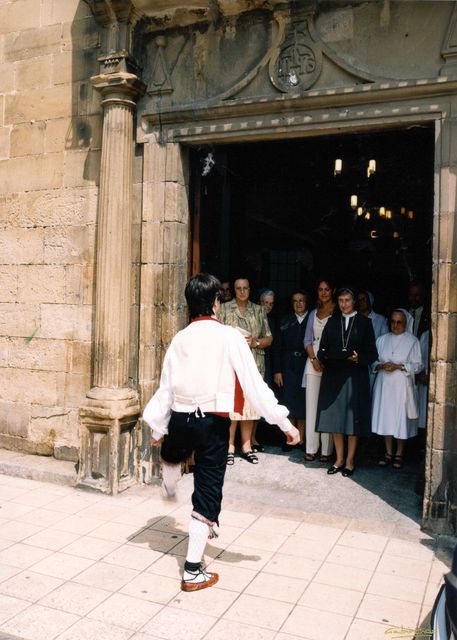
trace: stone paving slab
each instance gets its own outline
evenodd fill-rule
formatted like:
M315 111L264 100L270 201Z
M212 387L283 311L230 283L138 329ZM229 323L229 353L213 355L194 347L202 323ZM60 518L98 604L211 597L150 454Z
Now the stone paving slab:
M339 503L347 501L347 509L339 508L337 513L291 508L270 495L270 503L255 501L253 491L246 491L244 499L236 489L234 475L227 483L219 538L208 543L205 555L208 566L221 574L216 587L194 594L180 592L180 577L186 549L193 476L185 475L179 485L179 495L176 501L163 501L160 488L139 486L115 497L0 474L0 640L192 640L375 640L388 637L387 630L395 626L413 628L428 626L428 616L450 559L433 538L421 531L417 521L399 512L393 522L370 511L367 518L355 517L349 500L351 481L347 481ZM315 469L304 475L322 474L324 470ZM237 472L242 476L241 462Z

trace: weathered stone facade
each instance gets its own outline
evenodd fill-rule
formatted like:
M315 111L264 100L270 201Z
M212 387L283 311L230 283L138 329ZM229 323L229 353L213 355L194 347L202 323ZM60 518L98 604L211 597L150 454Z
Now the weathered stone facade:
M95 233L101 137L99 96L91 88L89 78L97 72L100 35L88 6L83 3L27 0L0 3L0 62L2 71L0 82L0 235L1 325L0 442L1 446L77 460L79 455L79 408L90 385L91 365Z
M454 284L457 258L455 220L456 199L457 13L456 2L367 2L226 0L191 2L172 0L4 0L0 2L0 162L1 327L0 445L81 460L80 482L115 492L137 479L149 481L155 472L154 461L136 420L143 404L157 385L163 351L186 317L182 291L189 269L190 234L188 146L239 141L289 139L303 136L372 130L426 123L434 125L436 137L432 312L433 340L424 516L429 526L456 529L457 484L456 349L457 299Z

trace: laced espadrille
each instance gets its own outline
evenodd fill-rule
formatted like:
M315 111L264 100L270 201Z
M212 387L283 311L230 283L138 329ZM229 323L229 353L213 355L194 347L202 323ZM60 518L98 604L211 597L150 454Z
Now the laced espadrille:
M196 591L211 587L218 582L220 576L216 573L210 573L200 568L195 572L185 571L181 584L181 589L186 592Z

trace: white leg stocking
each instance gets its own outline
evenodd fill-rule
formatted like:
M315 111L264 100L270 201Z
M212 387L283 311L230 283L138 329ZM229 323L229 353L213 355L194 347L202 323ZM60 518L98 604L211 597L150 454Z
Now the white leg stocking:
M176 486L181 477L181 464L172 464L162 461L162 469L163 487L168 498L173 498L176 494Z
M209 533L210 528L207 524L192 517L189 527L189 541L186 559L186 564L194 565L191 572L185 567L183 576L183 580L188 581L190 580L194 582L205 581L207 577L204 572L200 572L197 568L195 572L195 565L200 564L203 556Z

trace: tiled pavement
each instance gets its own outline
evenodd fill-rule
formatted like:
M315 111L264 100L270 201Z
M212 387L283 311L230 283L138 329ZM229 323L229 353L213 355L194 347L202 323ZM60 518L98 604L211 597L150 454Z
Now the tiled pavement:
M225 501L219 538L207 545L207 564L221 574L217 586L195 594L180 592L180 574L185 555L192 477L186 475L180 484L180 496L176 502L164 502L158 487L139 487L115 497L0 474L0 639L14 637L30 640L246 640L375 640L395 637L391 627L423 628L446 569L434 540L422 532L414 522L400 529L384 521L366 520Z

